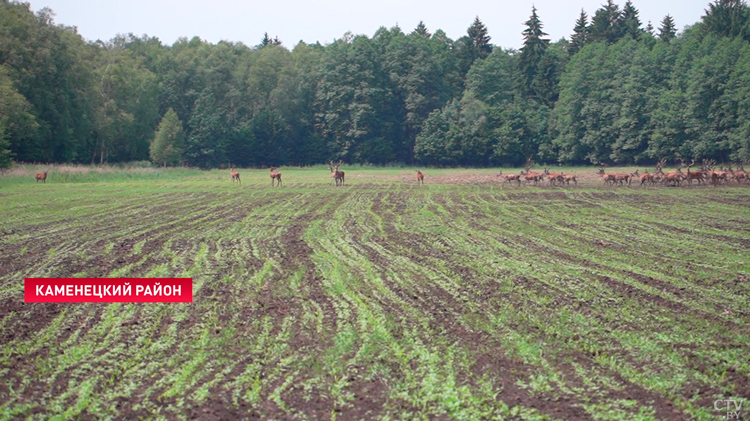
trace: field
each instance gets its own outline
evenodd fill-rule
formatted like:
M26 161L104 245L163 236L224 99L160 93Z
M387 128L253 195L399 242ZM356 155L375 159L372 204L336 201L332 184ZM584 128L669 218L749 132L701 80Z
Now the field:
M595 169L565 169L585 176L577 187L501 186L495 170L425 170L426 185L416 186L413 169L346 168L346 186L334 187L326 167L298 169L282 168L283 188L271 188L267 170L241 170L242 185L231 184L228 171L167 170L51 171L46 184L35 183L32 169L0 177L0 420L31 419L300 419L336 419L711 420L727 418L727 409L716 410L715 400L750 398L750 186L674 188L606 187L592 175ZM23 277L193 277L193 304L24 304ZM747 401L738 416L750 417Z

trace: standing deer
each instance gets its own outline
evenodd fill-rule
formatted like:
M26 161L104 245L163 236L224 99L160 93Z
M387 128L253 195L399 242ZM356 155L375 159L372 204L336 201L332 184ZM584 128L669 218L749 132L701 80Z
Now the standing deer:
M601 163L598 171L598 175L600 175L605 184L605 186L610 184L614 185L615 180L616 182L615 174L612 173L608 174L605 173L606 164L602 163Z
M230 172L232 183L233 185L236 180L240 185L241 183L240 176L239 172L234 171L233 169L234 168L230 166Z
M339 171L338 169L342 162L341 159L338 163L334 164L333 161L329 161L330 163L329 168L331 175L337 187L339 184L344 185L345 179L345 175L344 171Z
M416 174L418 184L419 184L423 185L424 181L424 175L420 170L416 170L417 174L417 176Z
M727 176L726 172L722 170L718 171L714 169L716 162L715 160L704 160L703 169L706 173L707 177L711 178L712 185L715 187L717 185L722 181L727 181Z
M280 187L282 183L281 175L283 175L279 172L274 171L278 168L276 167L271 167L270 170L270 176L272 184L272 187L274 187L274 180L278 180L278 186Z
M695 163L695 159L692 159L691 163L686 166L686 174L685 178L690 186L692 185L692 180L697 180L699 184L703 183L705 179L705 173L702 171L690 171L690 169Z
M527 185L531 181L535 186L539 182L543 180L545 173L531 172L530 169L534 165L534 161L530 158L528 158L525 168L525 171L522 171L521 173Z
M551 185L555 185L558 181L561 185L564 181L564 176L562 172L558 173L552 173L549 171L549 167L544 169L544 173L548 178L548 183Z
M48 171L47 169L44 173L39 173L35 175L37 184L40 180L44 183L46 183L46 179Z
M665 173L662 170L664 164L666 163L666 159L663 159L659 162L658 171L661 176L661 182L662 182L668 185L670 184L674 186L680 186L682 181L685 179L685 174L681 170L685 165L684 160L681 159L681 164L676 170Z

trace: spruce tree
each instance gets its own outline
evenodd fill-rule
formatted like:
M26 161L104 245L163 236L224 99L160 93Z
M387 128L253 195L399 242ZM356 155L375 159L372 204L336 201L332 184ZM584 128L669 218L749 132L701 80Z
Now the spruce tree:
M640 27L641 23L638 16L640 12L635 8L630 0L628 0L625 5L621 16L622 24L624 31L624 35L629 36L634 39L639 39L641 31Z
M731 37L743 36L750 41L750 11L743 0L717 0L713 3L709 4L709 8L705 10L706 14L702 19L703 23L703 31L716 34L720 36Z
M266 46L272 44L273 41L269 36L267 32L265 32L260 44L260 46L261 48Z
M592 41L604 41L610 44L617 42L624 35L624 23L621 16L622 14L618 7L612 0L608 0L607 4L597 10L592 20L592 23L590 28Z
M668 14L662 19L661 26L659 29L659 38L663 41L667 43L674 39L676 35L676 31L675 22L673 18Z
M418 25L413 32L415 34L420 35L427 38L428 38L432 37L427 28L421 20Z
M654 35L654 28L650 20L649 20L647 25L645 29L649 34Z
M541 37L548 35L541 30L543 26L537 14L535 6L532 6L532 15L524 24L528 27L523 32L524 42L524 46L520 49L521 53L519 63L523 86L523 91L527 97L535 97L536 93L533 87L534 81L538 73L542 71L540 68L546 51L550 41Z
M479 59L484 59L492 53L492 47L490 43L491 38L488 34L488 31L484 24L480 21L478 15L472 25L467 29L467 31L473 58L474 60Z
M585 45L588 39L589 34L588 21L588 16L582 8L581 13L577 21L574 29L574 33L571 37L570 44L568 48L568 52L572 55L576 53L582 49Z

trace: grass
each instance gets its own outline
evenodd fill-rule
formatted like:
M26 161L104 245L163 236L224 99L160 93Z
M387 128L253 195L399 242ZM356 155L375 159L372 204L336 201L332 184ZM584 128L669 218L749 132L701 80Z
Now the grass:
M569 188L500 186L495 169L425 170L426 184L418 188L411 168L347 167L347 186L335 188L326 167L281 168L285 187L272 189L267 170L241 170L242 185L231 185L228 170L203 172L189 169L111 168L103 170L50 171L46 184L34 183L35 166L0 178L0 419L190 419L194 417L288 419L600 419L604 420L721 419L726 416L712 407L715 399L750 397L749 329L750 315L750 215L748 187L654 188L605 188L592 176ZM23 277L193 277L193 304L23 304ZM593 174L595 169L565 168L565 173Z

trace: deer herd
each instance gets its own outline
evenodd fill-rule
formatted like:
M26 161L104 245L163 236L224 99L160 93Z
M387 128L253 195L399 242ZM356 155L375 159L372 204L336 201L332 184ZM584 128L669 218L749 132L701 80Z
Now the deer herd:
M716 161L704 159L697 170L690 170L696 166L695 158L688 164L680 158L680 165L673 171L663 172L667 160L663 159L656 163L653 173L648 170L640 174L638 169L634 172L614 173L606 173L606 164L601 163L596 175L603 181L605 186L626 185L631 186L633 182L640 182L640 186L653 186L659 184L678 187L686 182L688 186L692 186L694 181L699 185L705 185L710 184L714 186L735 182L739 184L750 184L750 174L744 168L750 161L736 162L716 169ZM529 158L524 169L517 174L505 174L501 172L497 174L505 184L520 186L522 182L526 185L530 184L537 185L544 183L545 179L550 186L578 184L578 180L576 174L566 174L562 172L550 172L550 168L544 168L542 172L530 170L535 162ZM331 160L328 167L332 179L335 186L343 186L345 182L345 172L338 170L343 161L339 160L336 164ZM281 172L276 171L278 167L270 167L271 187L281 187L282 183ZM241 184L240 173L230 165L230 175L232 183ZM36 181L46 183L48 171L36 174ZM420 170L416 170L416 178L417 184L423 185L425 176Z
M695 181L699 184L710 184L714 186L721 184L728 184L734 181L740 184L750 184L750 174L743 169L747 161L730 164L725 168L716 169L716 160L703 160L699 170L690 171L696 164L695 158L688 164L680 158L680 165L673 171L663 172L667 159L662 159L656 164L653 173L648 170L640 174L638 168L635 172L615 173L606 173L606 164L601 164L596 174L603 182L605 186L626 185L630 186L634 182L640 181L640 186L650 186L661 184L668 186L681 186L685 181L689 187ZM545 168L542 172L530 170L534 164L533 160L529 159L524 169L518 174L503 174L502 170L498 175L504 183L520 186L522 182L529 184L538 185L546 180L548 185L568 185L572 182L577 185L577 176L573 174L557 173L550 172L549 168ZM681 171L685 167L685 172Z

